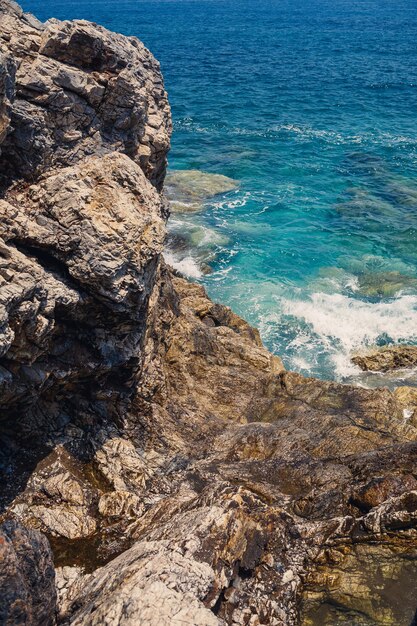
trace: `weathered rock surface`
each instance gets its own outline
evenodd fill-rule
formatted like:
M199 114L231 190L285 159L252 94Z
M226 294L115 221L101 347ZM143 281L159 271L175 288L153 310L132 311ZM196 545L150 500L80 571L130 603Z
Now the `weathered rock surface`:
M409 626L416 612L417 554L417 402L412 388L370 390L307 378L284 370L281 360L264 349L258 333L226 307L212 303L201 286L188 283L162 261L166 204L158 190L162 187L170 126L169 111L157 63L140 43L84 22L39 22L6 0L0 0L0 123L2 182L0 208L0 464L3 474L0 506L6 521L0 582L6 598L4 623L51 624L55 621L55 596L50 554L43 532L51 543L56 571L59 624L92 624L286 625L337 624ZM20 564L22 541L27 555Z
M0 141L3 145L0 166L1 174L15 180L19 177L32 180L55 165L72 165L89 155L98 155L117 150L126 154L139 164L151 182L160 189L164 178L171 125L169 108L158 63L139 40L112 33L101 27L84 21L62 22L51 20L44 25L31 16L25 15L18 6L8 0L0 0L0 102ZM4 56L12 56L16 68L16 76Z
M55 624L56 610L56 601L55 578L51 551L47 539L39 532L27 529L13 521L7 521L0 528L0 623L5 625L26 624L37 624L46 626Z
M66 385L85 384L89 377L97 383L101 377L122 376L124 366L129 366L128 376L139 365L147 308L164 236L163 224L164 204L139 167L125 155L117 154L87 158L83 164L63 169L26 188L25 192L9 194L6 201L0 201L2 247L0 261L0 308L2 331L0 340L1 354L4 358L0 379L2 393L0 402L10 414L13 405L39 399L40 392L55 394Z
M379 371L384 372L404 368L417 367L417 346L407 345L393 345L375 349L365 353L356 355L352 357L352 362L359 366L363 371Z

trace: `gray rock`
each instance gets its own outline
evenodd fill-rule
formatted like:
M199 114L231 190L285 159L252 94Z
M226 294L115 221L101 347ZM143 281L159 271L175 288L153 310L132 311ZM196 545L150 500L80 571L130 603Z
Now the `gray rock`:
M12 393L16 399L28 394L71 380L80 375L85 379L89 372L96 379L100 373L105 374L133 358L139 359L143 339L147 305L151 291L164 236L163 219L166 206L137 165L126 156L116 153L102 157L90 157L79 165L64 169L27 188L25 193L14 194L7 201L0 201L0 235L2 239L0 312L2 328L0 351L9 364L2 381L4 390L1 402L8 402Z
M220 622L209 609L204 606L203 601L209 591L214 579L214 573L208 565L182 555L176 550L170 549L165 542L139 542L118 558L88 577L76 582L70 587L66 598L67 614L63 616L64 622L81 626L105 624L133 625L139 623L149 626L163 624L198 626L218 626Z
M24 14L10 0L0 0L2 46L7 54L13 55L17 65L16 80L16 95L9 113L2 112L6 101L2 93L5 89L0 86L0 138L4 135L7 119L11 117L10 134L3 138L3 152L0 169L12 179L21 176L31 180L54 165L64 166L76 163L88 155L117 151L124 152L139 164L151 182L160 189L164 178L171 126L170 111L158 63L138 39L112 33L101 27L84 21L62 22L51 20L43 25L32 17ZM3 68L0 72L0 85L5 82ZM8 84L8 103L12 87ZM4 60L0 64L4 69Z
M0 147L10 130L10 121L12 105L12 102L14 98L14 90L15 66L9 55L3 51L3 47L0 43Z

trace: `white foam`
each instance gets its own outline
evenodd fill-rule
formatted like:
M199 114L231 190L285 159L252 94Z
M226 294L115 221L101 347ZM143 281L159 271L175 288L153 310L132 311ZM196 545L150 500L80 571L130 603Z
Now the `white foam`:
M308 323L315 335L319 337L323 347L331 353L336 372L340 376L350 376L359 370L349 361L352 353L365 347L375 344L380 336L386 336L394 342L412 342L417 340L417 296L402 296L390 302L382 303L371 303L358 300L339 294L314 293L308 300L295 300L283 299L282 304L282 310L284 314L294 316Z
M185 257L180 259L176 258L174 254L170 250L165 250L164 255L166 262L182 274L189 278L201 278L203 274L202 273L195 260L190 256Z

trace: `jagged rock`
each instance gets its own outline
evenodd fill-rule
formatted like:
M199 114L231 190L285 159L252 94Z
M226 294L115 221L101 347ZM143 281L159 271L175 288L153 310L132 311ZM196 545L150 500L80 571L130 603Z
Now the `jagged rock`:
M120 437L111 437L106 439L99 447L95 455L95 460L100 471L113 486L117 490L126 490L128 486L138 489L144 487L148 472L147 466L143 457L133 444L133 443Z
M415 427L417 424L417 388L415 387L402 386L395 389L394 393L396 397L402 406L403 410L404 417L409 420Z
M122 517L126 519L135 519L144 513L144 507L139 497L134 493L127 491L117 491L103 494L100 499L98 505L98 509L101 515L111 518L118 518Z
M89 155L117 151L123 152L136 161L154 185L160 188L164 178L171 125L170 112L158 63L138 39L112 33L101 27L84 21L64 22L49 20L45 25L23 12L12 2L1 0L0 9L2 47L13 56L17 66L15 85L16 94L11 107L11 125L13 129L4 140L0 165L1 171L12 179L21 176L31 180L55 165L71 165Z
M352 362L359 366L363 371L379 371L384 372L404 368L417 367L417 346L399 345L395 346L388 346L381 348L375 349L363 354L359 354L352 357Z
M61 536L70 539L75 539L92 535L96 529L96 522L92 514L92 510L98 499L97 491L85 480L81 471L74 459L61 446L57 446L54 451L39 464L29 482L22 496L15 499L10 507L10 511L20 518L28 526L42 530L52 536Z
M51 551L46 538L36 531L26 529L14 521L7 521L0 528L0 623L9 626L20 624L36 624L47 626L55 624L56 598L54 570Z
M78 584L82 579L84 575L83 569L80 567L63 566L55 569L55 580L58 604L60 613L58 615L58 621L62 621L59 619L64 615L68 608L66 602L69 591L72 586L77 580Z
M390 498L411 491L416 490L417 486L417 481L412 475L398 476L391 476L387 475L381 478L377 478L373 479L367 484L362 487L352 495L351 499L354 504L363 510L367 511L380 505Z
M23 396L26 404L32 393L37 397L41 390L74 382L77 377L86 380L89 371L94 380L127 363L139 360L144 333L147 305L152 288L164 236L163 223L165 205L136 164L126 156L117 153L100 157L90 157L80 165L64 169L27 188L25 193L13 194L5 201L0 201L2 252L0 260L2 290L0 296L2 332L0 348L6 364L1 381L3 385L2 403L9 403L11 395L16 400Z
M11 103L14 97L14 82L15 66L11 58L4 52L2 43L0 46L0 152L1 150L1 145L5 139L10 129Z
M2 175L0 213L0 464L7 477L0 495L3 516L43 530L50 539L58 572L59 619L66 624L155 624L168 623L293 626L303 623L411 624L415 568L411 567L417 546L416 431L414 390L365 389L307 378L284 370L281 360L264 349L258 333L226 307L212 302L200 285L187 283L162 261L166 204L158 191L162 186L170 128L169 110L157 63L137 40L116 35L86 22L38 22L7 0L0 0L0 122ZM46 541L33 530L18 530L43 553L18 568L9 535L5 539L8 558L0 564L0 576L11 599L30 623L54 623L55 595L44 573ZM407 578L409 599L398 612L384 583L391 578L399 584ZM398 353L386 351L383 362L399 361ZM371 576L363 574L369 560Z
M70 587L66 599L68 610L64 618L64 622L75 625L111 624L130 625L137 624L139 615L141 624L149 625L167 623L175 625L215 626L220 623L202 601L206 597L214 577L209 566L182 555L177 551L169 548L168 542L139 542L129 550L103 568L75 583ZM82 609L78 608L82 601Z

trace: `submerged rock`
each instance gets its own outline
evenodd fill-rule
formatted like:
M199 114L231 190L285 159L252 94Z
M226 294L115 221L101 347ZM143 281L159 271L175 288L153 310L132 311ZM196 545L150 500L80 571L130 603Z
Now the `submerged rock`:
M168 232L164 254L166 261L176 270L188 278L197 278L213 271L211 265L217 258L219 254L228 243L228 238L217 230L183 220L177 218L175 219L171 218L168 224Z
M417 279L394 271L380 273L368 273L364 275L360 275L358 281L358 293L365 296L372 297L392 297L401 292L417 292Z
M214 196L234 190L238 185L238 181L234 180L223 175L204 172L197 170L172 170L168 172L165 183L165 192L169 200L172 211L182 213L191 212L201 210L205 200Z
M384 372L404 368L417 367L417 346L399 345L394 346L388 346L374 349L362 354L352 356L352 362L359 366L363 371L377 371Z
M391 544L387 541L387 545L356 545L349 548L342 546L329 549L323 563L319 565L317 571L307 579L307 593L305 594L302 626L386 626L401 625L406 626L412 623L416 609L414 588L415 572L417 565L417 551L406 546Z

